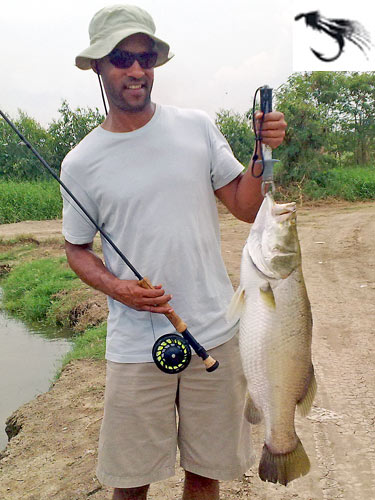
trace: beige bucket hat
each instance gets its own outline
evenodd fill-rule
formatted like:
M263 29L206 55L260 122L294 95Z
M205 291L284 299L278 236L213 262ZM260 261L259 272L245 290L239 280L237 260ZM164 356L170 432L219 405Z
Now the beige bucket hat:
M99 59L107 55L124 39L136 33L143 33L148 35L155 43L155 49L158 54L158 57L155 66L161 66L171 59L173 56L167 43L154 36L156 30L154 22L151 16L145 10L133 5L113 5L102 9L95 14L90 23L89 28L90 46L79 54L75 60L76 66L83 70L91 69L91 59Z

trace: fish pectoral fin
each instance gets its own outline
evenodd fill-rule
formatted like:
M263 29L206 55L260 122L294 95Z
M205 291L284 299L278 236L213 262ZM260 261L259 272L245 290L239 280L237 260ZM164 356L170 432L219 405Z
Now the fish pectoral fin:
M268 481L274 483L278 483L286 485L293 480L307 474L310 469L310 462L301 442L298 438L298 443L295 449L288 453L273 454L269 449L265 443L264 445L259 466L259 476L262 481Z
M231 321L234 320L239 319L245 306L245 289L241 286L239 286L233 296L227 310L226 317L227 321Z
M259 289L260 295L261 297L268 307L274 309L276 308L276 304L274 294L272 289L269 283L267 282L266 282L260 286Z
M245 417L248 422L255 425L255 424L259 424L262 420L263 417L262 414L255 405L252 399L248 393L246 400L246 402L244 412Z
M297 403L297 408L300 415L305 417L310 412L317 389L317 385L315 377L314 370L313 366L311 366L311 373L309 382L306 389L305 393L302 397Z

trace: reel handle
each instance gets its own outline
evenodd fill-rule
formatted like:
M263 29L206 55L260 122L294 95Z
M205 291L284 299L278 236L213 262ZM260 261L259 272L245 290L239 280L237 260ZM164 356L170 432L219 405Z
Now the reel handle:
M181 333L186 340L187 340L198 356L202 358L207 372L211 372L216 370L220 363L207 353L207 352L195 339L190 333L187 328L186 323L174 312L165 314L165 315L169 320L175 328L177 332ZM146 289L154 289L153 285L147 277L144 277L137 283L142 287Z
M172 324L176 330L176 331L180 333L184 332L187 328L187 326L185 322L174 312L172 313L165 313L165 315ZM154 289L154 288L150 281L147 277L142 277L144 278L137 283L142 287L146 289ZM167 302L166 306L170 305Z

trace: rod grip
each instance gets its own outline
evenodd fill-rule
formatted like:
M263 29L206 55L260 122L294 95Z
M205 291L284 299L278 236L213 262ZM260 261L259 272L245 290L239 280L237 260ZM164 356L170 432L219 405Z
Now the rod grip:
M260 88L260 103L261 111L265 114L271 112L272 112L272 91L273 89L266 85Z
M172 324L176 330L176 331L180 333L184 332L187 328L187 326L185 322L174 312L172 313L165 313L165 315ZM154 289L153 285L147 277L142 277L144 278L137 283L142 287L146 289ZM169 306L168 302L165 306Z

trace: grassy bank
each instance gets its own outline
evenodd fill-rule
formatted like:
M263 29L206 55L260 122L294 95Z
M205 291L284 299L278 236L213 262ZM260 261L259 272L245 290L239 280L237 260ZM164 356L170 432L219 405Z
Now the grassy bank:
M26 182L4 181L0 181L0 224L20 222L26 220L41 220L61 218L62 212L62 202L58 183L53 180L44 181Z
M340 167L321 172L317 172L313 174L312 178L304 179L300 182L281 182L278 169L281 168L276 163L275 170L275 182L276 188L275 199L284 202L292 200L296 200L300 202L317 202L323 200L343 200L353 202L358 201L375 200L375 166L357 167Z
M323 173L316 177L315 179L306 181L304 188L304 193L307 198L313 200L332 198L336 198L351 201L361 201L375 199L375 166L367 167L343 168L336 168Z
M15 242L14 244L8 244L9 250L0 254L0 261L2 266L13 266L10 272L3 275L0 284L3 291L2 307L11 314L30 324L38 323L40 325L70 328L74 330L76 334L72 337L73 347L63 361L63 366L72 359L93 358L104 359L106 327L104 320L107 311L92 299L93 292L81 282L68 266L65 257L36 259L14 265L14 259L30 249L28 244ZM96 306L93 313L89 312L92 305Z

